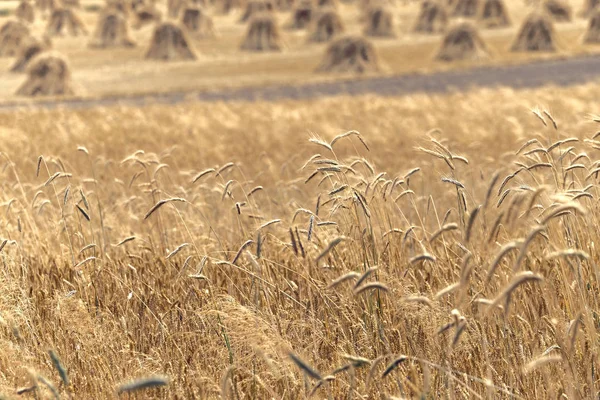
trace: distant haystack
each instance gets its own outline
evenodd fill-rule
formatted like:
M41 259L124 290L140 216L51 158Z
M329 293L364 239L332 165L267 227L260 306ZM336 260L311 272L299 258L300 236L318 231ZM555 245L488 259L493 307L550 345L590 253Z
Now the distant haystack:
M458 17L471 18L475 17L480 6L480 0L456 0L451 15L453 17Z
M156 7L152 5L148 5L140 8L136 11L135 16L135 23L131 26L135 29L140 29L145 26L151 24L156 23L160 23L162 20L162 13L156 9Z
M488 55L485 44L474 27L471 23L460 23L450 29L445 36L440 49L435 59L443 61L476 60L487 58Z
M116 12L121 14L126 17L129 16L132 9L131 2L124 0L108 0L105 7L104 12Z
M240 8L241 6L241 0L218 0L216 4L216 8L218 13L223 14L228 14L234 9Z
M172 22L164 22L156 27L151 42L150 47L145 56L148 59L163 60L167 61L178 60L196 60L196 55L189 45L189 41L183 29L178 25Z
M130 9L137 12L141 10L146 7L152 6L153 7L155 6L154 2L148 2L145 0L121 0L129 3L129 5Z
M189 7L184 10L182 17L182 24L186 29L197 37L214 37L215 34L213 20L202 8L196 7Z
M169 0L167 1L167 5L168 13L169 17L176 19L178 18L185 5L185 0Z
M370 8L366 13L366 25L363 33L367 36L376 37L382 37L392 38L396 36L392 12L386 7L380 5Z
M289 25L289 29L304 29L309 26L314 16L315 12L311 1L303 0L295 7L292 13L292 19Z
M421 10L414 29L415 32L424 33L435 34L444 32L446 30L448 23L448 14L446 8L439 1L431 0L424 0L421 5Z
M529 52L538 51L543 51L552 52L556 50L555 43L555 35L552 20L545 14L536 12L529 15L523 23L515 41L512 46L511 51L518 51Z
M22 96L48 96L73 95L74 93L71 82L71 75L69 67L64 58L59 55L51 54L42 54L34 59L31 66L28 69L28 77L25 83L17 90L16 94Z
M35 4L38 9L42 12L46 12L51 11L58 7L59 2L58 4L57 0L35 0Z
M358 4L359 6L359 10L362 12L361 21L364 21L364 16L369 9L375 7L385 6L389 7L393 9L396 6L395 1L397 0L360 0Z
M292 10L295 2L294 0L275 0L273 3L277 11L283 11L283 12Z
M80 0L61 0L61 3L63 7L72 8L79 8L81 7Z
M340 73L359 73L376 72L380 70L378 56L374 46L369 40L359 36L347 36L334 40L328 47L321 65L318 67L317 72Z
M270 13L262 13L253 17L250 21L246 36L241 46L241 50L252 51L280 51L282 48L280 31L274 18Z
M503 0L482 0L482 3L477 15L478 22L483 26L489 28L497 28L510 26L510 21L506 7Z
M202 7L206 8L214 3L214 0L209 1L207 0L188 0L188 2L183 4L185 6L181 9L185 9L187 7Z
M87 31L82 21L71 8L55 8L52 12L50 19L46 28L46 34L49 36L55 36L67 33L73 36L77 36L81 34L87 34Z
M588 28L584 37L584 43L595 44L600 44L600 9L596 9L592 15L590 19L588 24Z
M30 34L29 28L20 21L10 20L0 27L0 57L10 57L16 55L21 44Z
M318 13L312 26L311 31L308 36L308 40L311 42L325 42L330 40L334 37L344 32L345 29L342 20L336 10L330 9Z
M580 14L581 17L586 18L590 17L594 12L596 8L600 5L600 0L586 0L584 6L584 7Z
M566 2L562 0L546 0L543 4L543 8L551 17L554 21L559 22L570 22L572 19L572 10Z
M336 0L316 0L316 4L318 8L331 8L336 9L338 6L338 1Z
M129 37L128 25L126 19L122 14L115 12L105 12L100 15L94 36L89 47L100 48L125 47L132 47L136 45Z
M10 68L10 72L24 72L27 68L34 57L51 48L51 41L46 37L43 41L33 37L28 37L21 45L14 63Z
M266 0L247 0L246 7L239 21L241 23L249 21L253 16L258 14L272 12L273 10L273 5L270 1Z
M22 0L19 5L15 11L15 16L20 20L27 23L33 23L35 19L35 14L33 5L27 0Z

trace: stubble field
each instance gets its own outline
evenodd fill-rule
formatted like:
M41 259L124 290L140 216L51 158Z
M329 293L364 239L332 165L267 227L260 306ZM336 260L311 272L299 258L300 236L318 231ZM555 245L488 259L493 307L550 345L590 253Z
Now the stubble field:
M198 56L196 60L166 62L145 59L154 29L154 23L138 29L133 28L135 17L129 16L129 33L135 47L90 48L102 12L100 3L83 0L81 8L73 9L88 30L88 35L71 36L67 34L51 37L52 51L65 57L69 64L76 97L98 97L164 93L176 91L204 91L249 86L257 86L355 79L362 79L353 74L331 74L315 72L323 60L328 43L312 43L307 41L311 28L293 30L286 28L292 21L292 11L272 13L281 33L282 50L274 52L242 51L240 47L248 29L248 23L239 23L244 10L236 7L227 15L219 14L217 4L206 7L206 13L213 19L216 35L212 37L200 38L191 33L188 36L190 46ZM421 5L417 2L390 2L395 38L371 38L380 59L381 72L364 74L363 78L375 75L394 75L463 69L486 65L508 65L540 60L594 54L598 53L598 46L581 43L589 22L578 15L585 5L582 0L571 1L573 21L565 23L555 23L557 51L520 53L509 51L524 19L538 6L521 1L507 1L505 6L512 25L498 29L478 29L489 51L489 57L474 61L470 60L449 63L434 60L443 39L443 34L427 35L413 31ZM0 101L28 101L15 93L27 78L24 73L9 72L15 57L1 57L0 62ZM337 11L345 27L344 34L361 35L365 27L364 12L359 4L339 2ZM31 34L39 39L45 34L49 15L36 10L36 20L30 27ZM4 16L0 17L0 24L12 19L18 2L6 1L2 9ZM157 8L167 21L167 2L157 2ZM461 18L452 18L450 26L456 24Z

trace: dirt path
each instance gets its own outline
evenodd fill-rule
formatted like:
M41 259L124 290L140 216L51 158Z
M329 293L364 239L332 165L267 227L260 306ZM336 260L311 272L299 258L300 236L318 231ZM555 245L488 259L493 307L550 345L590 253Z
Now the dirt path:
M409 75L298 85L285 85L266 87L254 87L208 92L180 92L163 94L91 99L44 100L27 103L0 103L0 111L6 112L21 108L52 108L63 107L76 109L116 105L174 104L186 101L254 101L258 100L275 101L285 99L307 99L339 95L376 94L386 96L394 96L421 92L428 93L441 93L454 90L461 91L476 87L488 87L505 86L515 88L532 88L551 84L559 86L565 86L585 83L600 78L600 56L588 56L561 60L543 61L521 65L498 67L483 67L459 71L435 73L430 75Z

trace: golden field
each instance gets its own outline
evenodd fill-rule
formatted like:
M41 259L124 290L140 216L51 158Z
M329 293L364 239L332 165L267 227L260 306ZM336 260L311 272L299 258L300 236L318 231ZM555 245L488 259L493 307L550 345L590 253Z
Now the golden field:
M598 393L599 276L597 266L599 145L593 107L600 86L591 85L521 91L502 89L438 96L329 98L305 102L202 104L85 110L25 111L1 114L0 218L0 393L6 398L117 398L118 385L144 377L162 376L169 384L132 393L123 398L457 398L596 398Z
M77 97L98 97L161 93L177 91L194 91L215 90L236 87L343 80L356 77L346 74L333 74L315 73L324 55L327 44L307 43L307 31L293 31L283 28L291 19L290 12L276 12L276 18L281 31L284 48L281 52L261 53L242 51L240 45L246 33L247 24L237 23L243 10L235 9L228 15L219 15L212 7L207 10L213 16L217 37L208 39L189 38L198 56L196 61L163 62L144 59L154 29L151 24L138 30L130 29L131 38L137 43L137 47L105 50L89 48L89 44L99 17L101 4L84 0L82 8L76 10L91 35L72 37L68 36L52 38L52 50L66 57L70 64ZM442 40L442 35L425 35L412 32L420 7L419 2L405 2L397 0L391 8L397 35L395 39L371 39L379 54L383 70L379 75L394 75L470 68L475 66L516 64L535 60L597 53L598 46L582 44L581 39L587 28L588 21L577 16L583 6L583 0L569 2L575 15L572 23L555 23L559 51L555 53L513 53L509 49L523 20L536 7L512 0L505 3L513 25L508 28L479 30L490 52L490 58L474 61L447 63L433 60ZM13 95L26 78L25 74L8 72L14 58L0 58L0 101L18 101L24 98ZM338 9L348 34L361 34L363 30L362 13L358 4L341 2ZM44 33L48 20L38 11L31 32L40 38ZM1 24L10 19L18 3L13 1L3 2ZM166 15L166 2L159 2L159 9Z

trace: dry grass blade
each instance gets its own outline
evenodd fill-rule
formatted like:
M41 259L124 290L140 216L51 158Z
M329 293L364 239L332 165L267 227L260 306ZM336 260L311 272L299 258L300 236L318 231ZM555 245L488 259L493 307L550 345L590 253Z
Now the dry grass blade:
M65 190L64 196L63 199L63 206L67 206L66 205L68 201L70 190L70 184Z
M344 184L339 187L332 190L328 193L329 196L333 196L342 192L350 186Z
M565 250L550 253L545 256L546 261L547 260L554 259L562 257L572 257L579 258L585 260L589 260L590 258L589 254L582 250L574 249L567 249Z
M412 265L416 264L420 262L428 261L432 262L436 262L436 257L428 253L424 253L424 254L419 255L409 259L409 263Z
M276 219L269 221L261 225L257 230L258 231L259 231L272 225L280 223L282 221L279 219Z
M411 303L417 303L425 305L431 308L433 307L433 305L432 301L428 298L424 296L411 296L407 297L401 298L402 302Z
M493 189L497 182L500 176L500 172L496 172L493 177L488 187L483 205L483 208L487 208Z
M47 378L40 374L37 374L37 380L47 387L53 395L54 399L58 400L60 399L60 395L58 390L52 382L50 382Z
M498 253L494 259L491 263L487 275L487 283L490 280L499 264L503 257L511 251L519 248L523 243L518 241L514 241L506 244L500 249Z
M229 189L231 186L235 181L233 180L229 180L225 185L224 189L223 190L221 200L224 200L227 195L230 195L231 198L231 196L229 193Z
M458 230L459 228L458 224L454 223L449 223L443 226L430 237L429 242L431 243L433 242L444 233L449 231Z
M129 236L122 240L114 246L118 247L123 245L136 239L136 236Z
M226 370L221 379L221 397L222 399L226 399L228 398L227 394L230 380L235 368L232 364Z
M332 149L336 142L344 138L352 136L360 136L360 133L357 131L352 130L336 136L330 143L330 149L331 147Z
M547 228L544 226L537 226L529 233L526 239L525 239L520 247L520 251L512 271L517 271L525 258L527 253L528 246L532 243L536 236L540 235Z
M432 156L436 158L442 159L446 159L446 156L440 153L433 150L428 149L421 147L419 147L415 150L417 150Z
M569 143L578 142L579 140L578 138L572 137L573 138L568 138L560 140L552 144L546 151L549 153L556 148L565 144Z
M170 199L165 199L158 202L145 214L144 219L145 220L146 220L155 212L164 205L168 203L175 202L187 202L185 199L181 198L168 198Z
M214 168L210 168L201 172L194 176L192 183L195 183L203 177L213 172L215 172L215 170Z
M444 176L441 180L446 183L450 183L461 189L465 189L465 186L460 182L451 178L445 177Z
M222 176L223 173L231 168L236 165L232 162L229 162L220 167L216 172L216 176Z
M43 156L39 156L37 161L36 172L36 177L39 177L40 170L42 161L43 161Z
M328 244L327 248L321 252L315 261L315 264L318 264L320 260L327 256L333 249L343 241L346 239L343 237L339 237L337 238L336 238Z
M311 241L313 233L315 217L312 213L309 220L309 225L307 233L307 240L310 241Z
M465 237L465 241L467 244L470 240L473 225L476 218L481 208L481 206L477 206L470 214L466 230Z
M372 282L365 284L357 288L355 288L353 292L355 296L357 296L369 290L378 290L384 292L389 292L389 288L384 284L380 282Z
M395 359L387 366L382 374L382 378L384 378L388 375L402 363L408 359L406 356L403 355Z
M357 281L354 286L354 290L355 289L361 285L373 272L377 271L378 268L376 267L371 267L364 272Z
M323 379L319 381L309 393L308 396L309 398L313 396L320 387L322 387L323 384L327 382L330 382L336 379L334 375L336 375L334 374L332 375L330 375L323 377Z
M371 364L371 360L368 359L363 357L356 356L345 354L341 356L347 360L351 362L354 367L359 367Z
M188 246L189 246L189 243L183 243L177 247L166 256L167 261L168 260L176 255L183 249Z
M33 386L17 388L15 392L18 395L20 395L28 393L33 392L37 389L37 385L31 385Z
M557 363L562 361L562 356L558 355L546 355L548 356L543 356L536 359L530 362L524 367L524 371L526 374L530 373L535 370L549 364Z
M527 141L515 152L515 155L519 155L523 150L532 144L536 143L540 145L540 146L542 145L539 141L538 139L531 139Z
M320 139L316 138L312 138L308 140L311 141L309 142L316 144L325 148L329 150L329 151L333 151L331 145Z
M96 248L97 246L97 245L93 243L85 246L79 251L79 254L81 254L88 250Z
M587 167L585 165L581 164L573 164L566 168L565 167L565 172L568 172L577 169L586 169Z
M87 211L86 211L81 207L77 204L75 206L83 216L88 222L92 220L91 219Z
M88 263L89 262L97 259L97 257L92 256L85 259L73 266L73 269L76 269Z
M65 386L69 386L70 383L68 375L66 369L63 365L59 357L55 351L51 349L50 351L49 349L49 355L54 366L57 370L58 371L62 381Z
M61 172L57 172L50 176L49 178L44 184L43 186L48 186L50 184L57 178L61 175Z
M565 215L566 212L571 211L575 211L584 216L586 215L586 211L580 204L574 203L570 203L557 207L542 220L540 224L545 225L552 219L560 216Z
M350 272L348 273L343 275L333 281L332 281L330 285L328 285L328 288L332 289L347 281L361 277L359 276L361 275L356 272Z
M534 115L543 123L543 125L547 127L547 124L542 115L539 109L536 108L531 110Z
M237 262L241 255L244 250L249 246L255 242L252 240L247 240L246 242L242 244L242 245L236 254L231 262L231 264L235 264Z
M169 381L167 377L161 376L152 376L148 377L139 379L119 385L117 388L117 393L121 394L134 392L142 390L160 387L168 385Z
M493 308L500 304L504 300L508 299L512 292L516 289L521 285L528 282L539 282L543 281L543 277L539 275L535 274L531 271L524 271L517 274L511 281L500 293L490 304L490 308Z
M407 173L403 178L405 181L413 175L420 171L421 169L417 167L418 168L414 168Z
M557 124L555 120L552 116L548 111L544 110L543 112L551 121L555 130L558 130L558 128Z
M507 176L505 178L502 182L498 189L497 193L499 197L507 183L521 172L524 168L522 166L521 168L514 172L514 173Z
M441 298L447 294L451 293L455 291L461 287L461 282L457 282L447 286L441 290L436 293L435 298L436 300Z
M296 365L304 372L309 376L314 379L319 381L323 380L320 374L301 359L293 353L289 352L289 356Z

